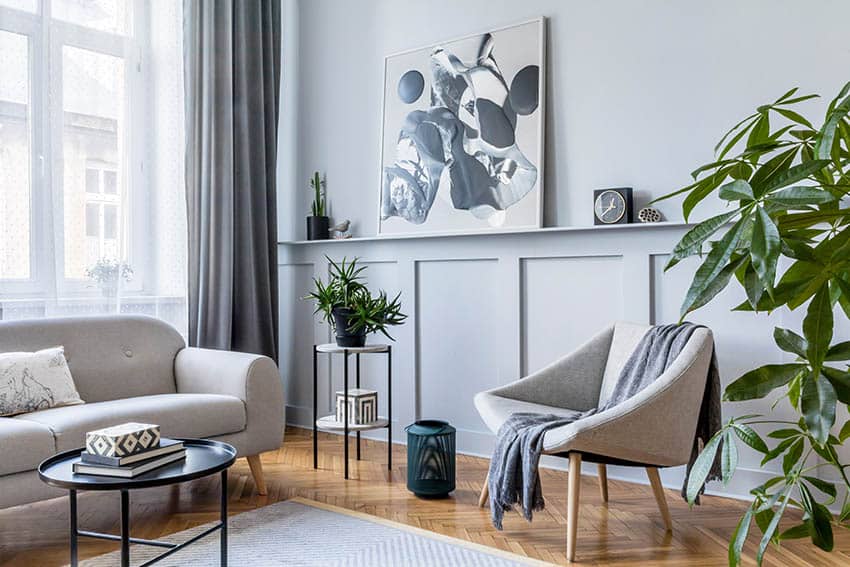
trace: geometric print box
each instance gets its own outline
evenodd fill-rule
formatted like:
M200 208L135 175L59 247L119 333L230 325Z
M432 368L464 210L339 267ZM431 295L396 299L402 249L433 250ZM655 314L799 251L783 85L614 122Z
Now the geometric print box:
M89 454L112 457L123 457L159 446L160 440L160 427L157 425L137 423L127 423L90 432L86 436L86 449Z
M377 406L378 402L377 397L377 392L374 390L360 389L349 389L348 394L348 415L350 424L363 425L370 424L378 420ZM345 399L345 395L344 391L336 391L336 420L340 423L344 423Z

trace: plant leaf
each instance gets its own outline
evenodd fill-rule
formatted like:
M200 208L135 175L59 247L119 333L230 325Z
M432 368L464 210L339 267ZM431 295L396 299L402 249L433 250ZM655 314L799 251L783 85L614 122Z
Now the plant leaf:
M727 429L724 435L721 452L721 465L722 479L724 486L728 485L738 465L738 452L736 443L732 431Z
M733 429L736 435L748 446L761 453L766 454L769 450L768 446L755 430L747 425L740 423L733 423Z
M735 180L722 186L719 191L719 198L729 201L746 200L753 200L755 199L752 188L748 182L742 179L735 179Z
M805 358L808 346L806 340L790 330L777 327L774 330L774 339L778 347L782 350L799 356Z
M824 366L821 371L825 377L832 385L836 392L837 399L843 403L850 404L850 372L841 371L830 367Z
M760 542L757 554L757 563L761 565L767 546L770 542L782 516L783 516L790 497L790 486L786 486L781 493L781 502L778 509L774 512L770 521L764 531L763 537Z
M759 197L769 191L765 188L768 182L780 173L789 169L796 156L797 148L793 147L776 155L762 165L757 168L750 180L755 195Z
M805 378L802 389L801 408L804 415L806 425L809 431L818 443L824 444L828 438L829 432L835 420L836 400L836 392L830 381L817 375L813 374Z
M837 497L837 490L835 484L829 482L819 478L808 476L803 476L803 478L821 492L831 497L830 504Z
M808 344L807 357L814 368L819 369L828 351L833 334L833 316L832 305L829 294L829 288L827 284L823 284L808 306L807 314L803 322L803 332Z
M785 171L781 171L765 180L765 184L757 194L762 195L798 182L805 179L824 168L829 164L829 160L811 160L813 161L804 162L790 168Z
M728 555L729 567L735 567L741 563L741 553L747 537L752 520L753 510L752 506L747 509L745 513L739 521L730 539L728 550Z
M718 215L702 222L688 231L674 248L673 253L670 260L665 268L667 270L684 258L699 252L703 243L713 234L740 212L740 210L736 210L731 212Z
M757 207L750 250L753 266L761 281L765 286L768 292L772 294L774 283L777 263L781 249L779 231L763 207Z
M815 501L811 493L806 485L801 483L800 488L803 509L807 512L811 521L809 525L812 542L818 547L826 551L832 551L834 546L833 535L831 524L832 520L832 515L825 506Z
M829 348L825 357L824 361L837 361L850 360L850 341L846 341L836 344Z
M850 111L850 96L848 96L832 108L825 123L820 132L814 150L818 158L822 159L826 159L830 158L836 131L838 125L846 114Z
M805 522L786 530L779 535L779 540L784 540L799 539L809 537L811 533L810 520L806 520Z
M843 444L847 439L850 435L850 421L846 421L842 427L839 434L839 441Z
M696 273L680 310L681 315L684 316L691 311L693 305L703 292L720 273L724 268L737 247L745 226L744 219L741 219L721 238L708 254Z
M714 435L705 446L695 461L688 477L687 482L686 494L688 503L692 506L703 487L710 472L722 439L723 432L721 431Z
M796 376L807 369L807 365L799 364L777 364L773 365L766 365L746 373L726 387L723 400L730 401L738 401L762 398L777 388L783 386L789 382Z
M781 189L769 195L768 199L772 202L790 206L801 205L816 205L828 203L836 201L837 197L828 191L817 187L805 186L793 186Z
M798 438L789 448L783 459L783 472L787 477L793 467L799 460L802 454L804 447L803 438Z

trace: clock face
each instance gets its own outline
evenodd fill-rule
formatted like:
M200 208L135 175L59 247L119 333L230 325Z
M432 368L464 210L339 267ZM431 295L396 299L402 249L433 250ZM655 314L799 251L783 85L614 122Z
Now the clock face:
M602 193L596 198L594 205L594 210L597 217L602 223L609 224L616 223L621 220L626 211L626 203L622 195L616 191L610 190Z

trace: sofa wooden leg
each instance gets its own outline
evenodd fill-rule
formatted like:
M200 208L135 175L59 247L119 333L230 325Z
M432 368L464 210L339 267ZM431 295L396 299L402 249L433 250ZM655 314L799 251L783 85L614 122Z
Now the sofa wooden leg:
M605 464L597 464L600 493L601 497L603 501L607 503L609 499L608 493L607 472L607 468Z
M262 495L266 495L267 493L262 465L260 455L252 455L247 457L247 459L251 473L253 477L258 494Z
M666 529L668 532L672 531L672 522L665 496L664 489L660 479L659 473L657 467L647 467L646 471L650 481L654 495L656 501L662 516Z
M577 524L579 508L581 476L581 454L576 452L570 452L569 457L568 484L567 534L567 560L571 562L575 561L576 550Z
M484 508L487 504L489 499L489 470L485 478L484 483L480 494L478 504L480 508Z

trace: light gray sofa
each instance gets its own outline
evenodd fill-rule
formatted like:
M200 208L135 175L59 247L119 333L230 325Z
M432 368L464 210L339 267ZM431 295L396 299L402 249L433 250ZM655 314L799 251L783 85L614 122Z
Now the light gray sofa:
M56 453L83 446L86 431L132 421L160 424L163 436L215 439L232 444L241 456L247 457L259 493L265 492L259 453L279 448L283 440L284 404L281 377L275 364L268 356L186 347L184 340L174 328L160 320L147 316L120 315L0 322L0 352L31 351L62 345L77 388L85 404L48 409L10 417L0 417L0 509L53 497L64 493L47 486L39 480L35 469L42 460Z

